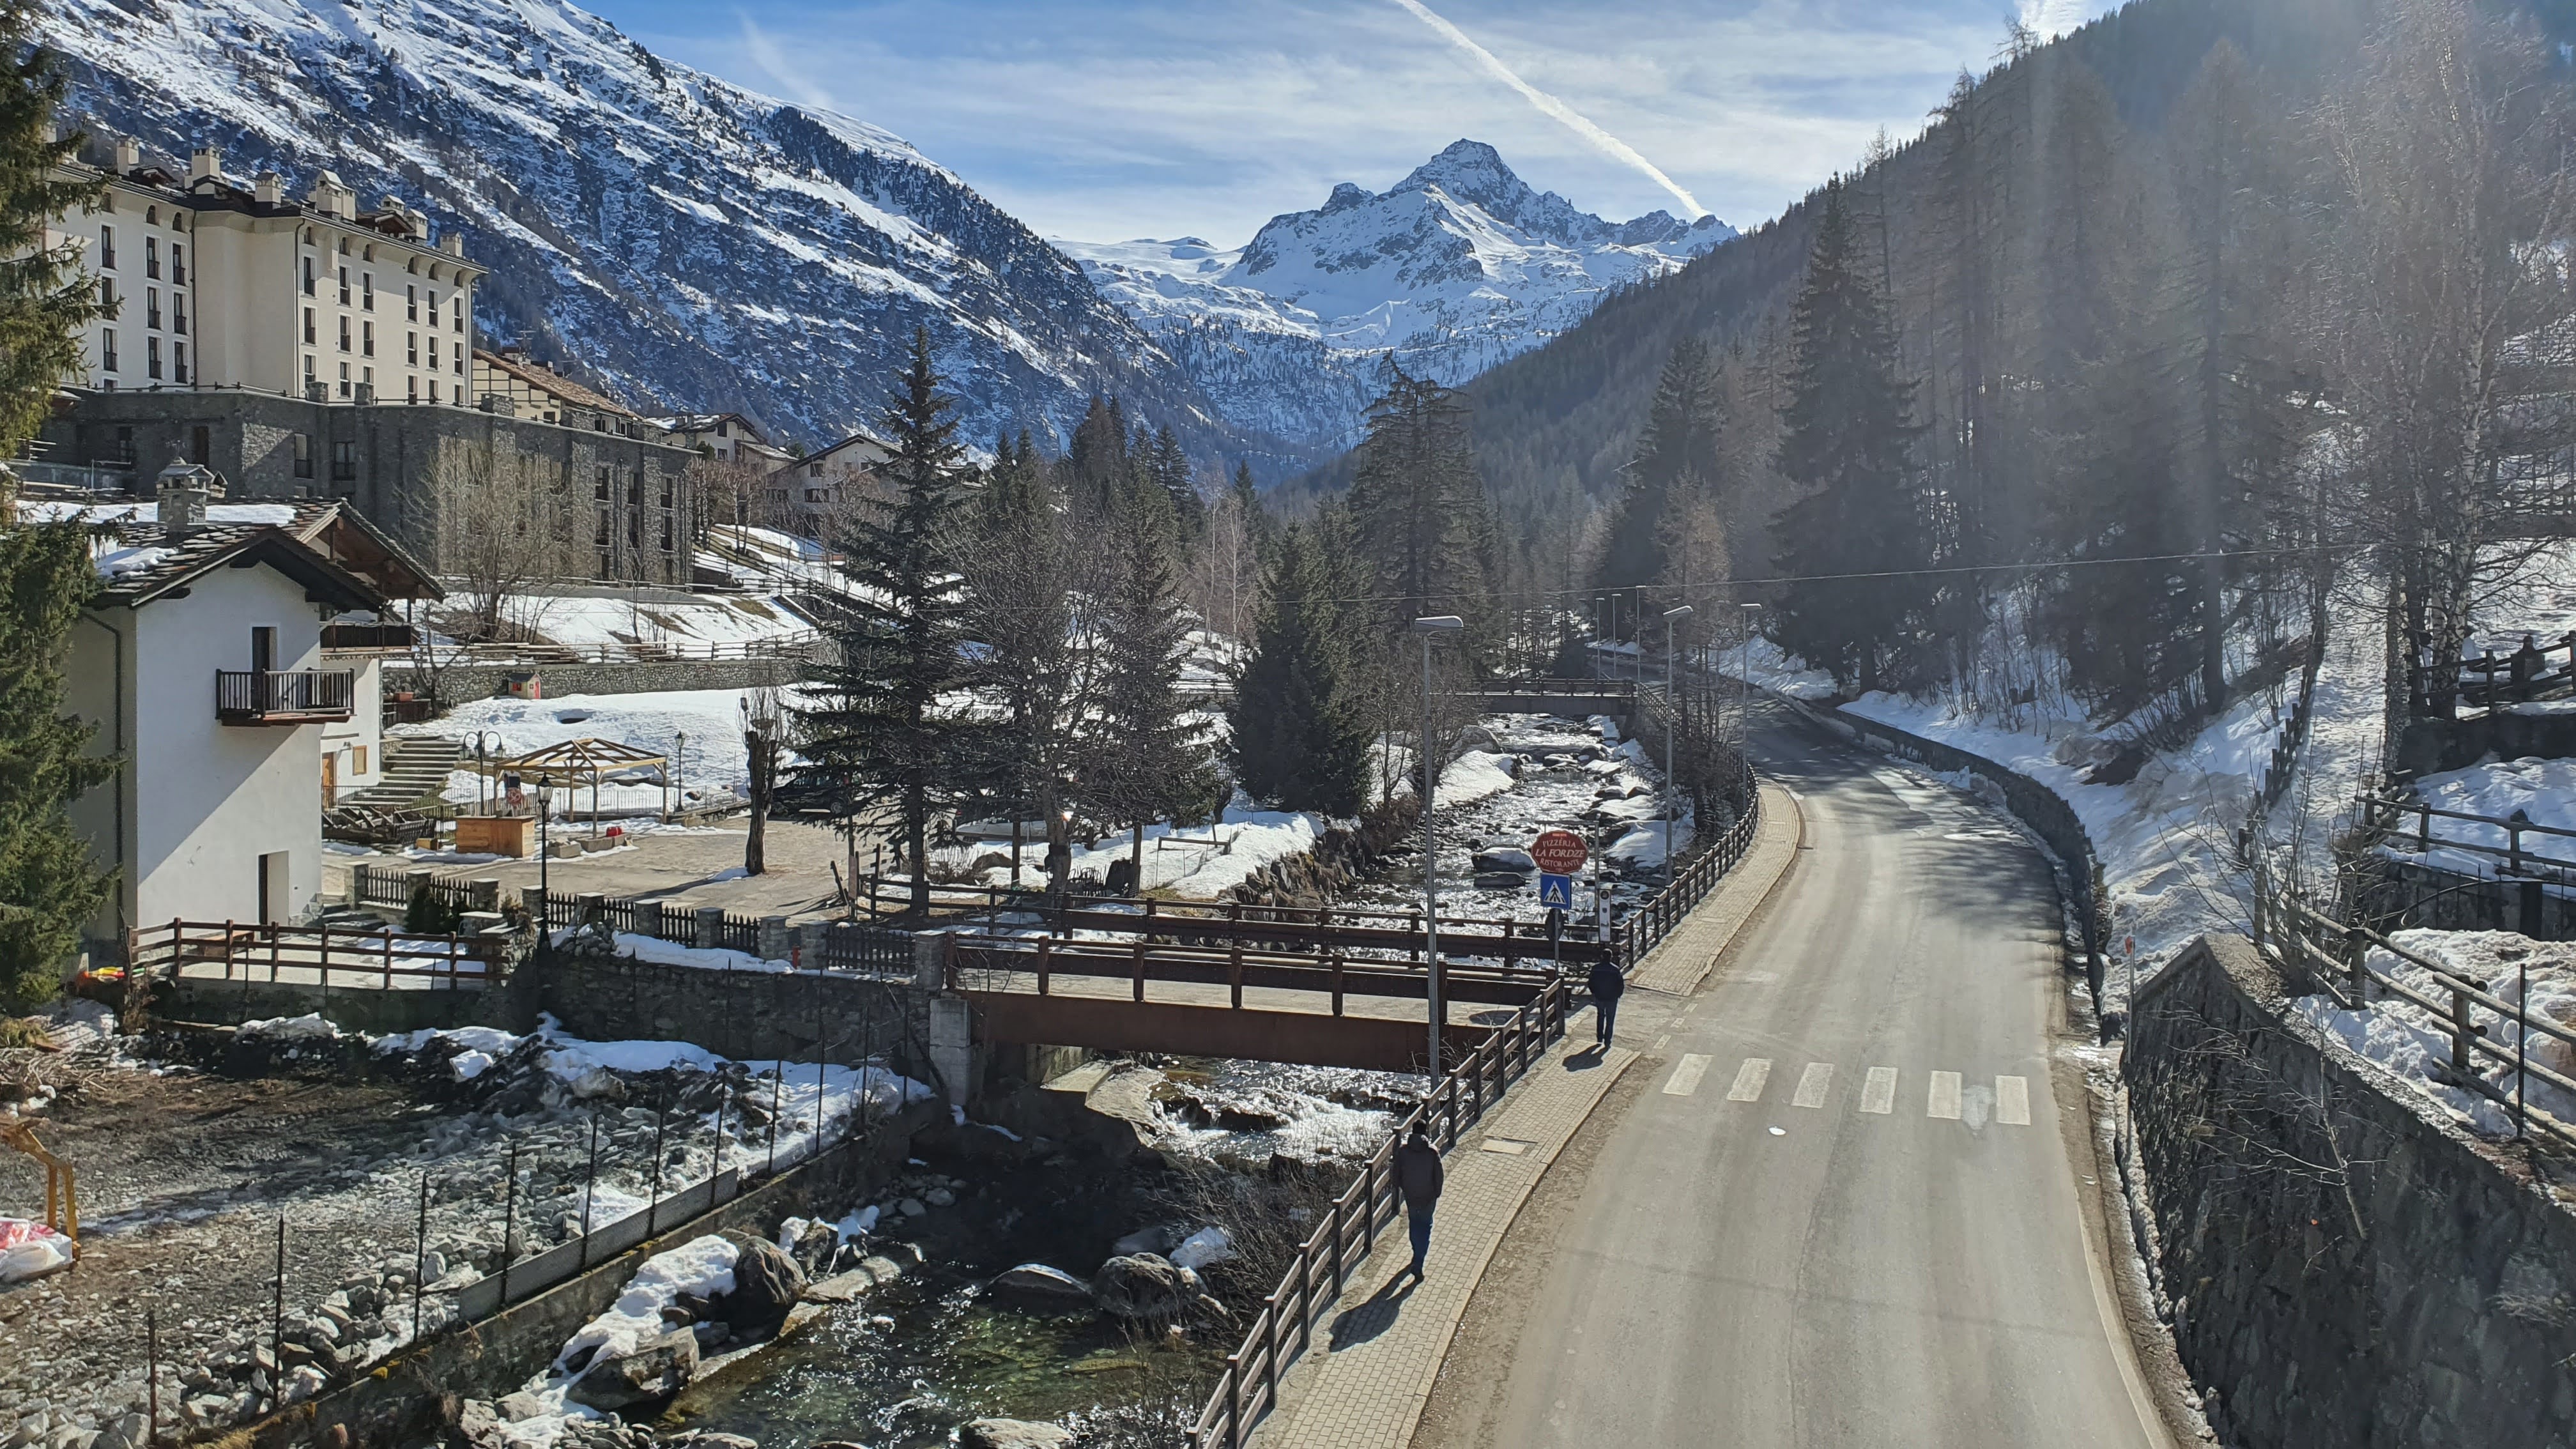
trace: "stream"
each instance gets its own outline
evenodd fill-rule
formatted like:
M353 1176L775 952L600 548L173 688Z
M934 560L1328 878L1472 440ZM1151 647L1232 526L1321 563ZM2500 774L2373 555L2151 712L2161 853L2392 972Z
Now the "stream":
M756 1373L690 1391L665 1419L674 1426L744 1435L768 1449L794 1449L829 1441L892 1449L948 1445L957 1426L984 1416L1051 1422L1082 1431L1084 1447L1170 1445L1196 1411L1275 1270L1238 1261L1209 1266L1208 1289L1237 1312L1237 1324L1200 1320L1173 1334L1131 1328L1098 1312L1019 1302L987 1291L995 1274L1032 1260L1082 1274L1098 1268L1118 1237L1152 1221L1155 1187L1119 1170L1097 1182L1055 1158L1008 1169L944 1168L980 1179L947 1215L914 1221L927 1263L761 1356ZM1655 770L1591 723L1538 716L1501 716L1484 721L1491 745L1453 768L1434 827L1444 912L1541 920L1533 875L1475 868L1480 851L1524 849L1542 829L1575 828L1600 848L1656 817ZM1155 1147L1176 1165L1224 1170L1242 1193L1277 1192L1284 1176L1321 1203L1374 1151L1423 1086L1415 1077L1236 1060L1166 1059ZM1419 902L1419 849L1394 857L1378 880L1351 891L1349 903L1408 909ZM1618 912L1652 891L1656 870L1614 856L1596 878ZM1588 871L1578 887L1576 921L1589 920L1596 876ZM1293 1238L1309 1210L1289 1207L1280 1230Z

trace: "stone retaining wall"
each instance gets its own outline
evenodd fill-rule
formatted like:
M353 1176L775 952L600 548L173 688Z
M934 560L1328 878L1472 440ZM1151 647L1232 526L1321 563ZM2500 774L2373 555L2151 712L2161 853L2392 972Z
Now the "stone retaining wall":
M2139 992L2122 1069L2158 1241L2155 1265L2180 1352L2222 1442L2259 1448L2566 1444L2576 1417L2576 1370L2567 1363L2576 1315L2576 1215L2535 1187L2515 1153L2413 1111L2414 1089L2283 1012L2278 968L2240 938L2199 941Z
M789 684L806 678L813 665L803 659L669 660L586 664L545 664L513 668L498 666L463 666L446 668L438 673L438 694L446 704L505 694L509 674L533 671L540 676L546 697L712 689L738 689ZM398 656L383 661L384 688L426 693L427 686L417 671Z
M2535 880L2480 878L2384 857L2375 857L2368 862L2369 875L2361 901L2365 917L2389 919L2380 929L2421 928L2461 931L2514 931L2536 940L2576 940L2576 893Z

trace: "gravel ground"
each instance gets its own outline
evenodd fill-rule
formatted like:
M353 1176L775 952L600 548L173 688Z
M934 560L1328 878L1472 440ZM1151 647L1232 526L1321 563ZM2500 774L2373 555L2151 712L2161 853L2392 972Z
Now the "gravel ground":
M531 1255L579 1233L595 1122L600 1175L589 1193L591 1222L602 1225L644 1205L653 1183L656 1117L662 1117L662 1191L667 1195L709 1174L717 1096L727 1095L727 1140L734 1162L759 1155L761 1089L744 1069L597 1074L574 1086L547 1076L533 1038L462 1084L454 1079L452 1040L394 1061L389 1080L355 1080L352 1061L374 1061L362 1045L314 1040L282 1046L256 1080L120 1063L98 1048L43 1116L46 1145L79 1168L84 1254L74 1269L0 1291L0 1446L39 1444L45 1449L127 1449L144 1441L146 1312L159 1315L162 1432L236 1424L266 1408L271 1387L279 1223L285 1223L285 1397L295 1400L351 1373L410 1339L424 1178L428 1181L426 1330L448 1318L438 1289L459 1287L500 1266L511 1145L520 1153L512 1245ZM41 1204L42 1171L15 1155L0 1160L0 1205Z

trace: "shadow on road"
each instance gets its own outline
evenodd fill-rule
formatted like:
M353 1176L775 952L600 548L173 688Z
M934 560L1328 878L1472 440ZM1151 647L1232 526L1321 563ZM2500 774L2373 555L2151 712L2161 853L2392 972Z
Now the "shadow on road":
M1336 1316L1328 1330L1328 1351L1338 1351L1367 1342L1381 1335L1398 1321L1402 1304L1416 1285L1407 1269L1400 1272L1363 1303Z

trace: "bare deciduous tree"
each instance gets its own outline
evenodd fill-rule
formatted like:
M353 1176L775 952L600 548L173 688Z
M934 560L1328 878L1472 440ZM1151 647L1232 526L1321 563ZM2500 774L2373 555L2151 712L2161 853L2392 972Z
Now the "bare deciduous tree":
M549 468L506 466L490 447L450 443L435 463L426 488L434 522L435 554L440 572L455 580L460 608L440 618L445 629L460 638L477 642L496 640L535 621L513 617L512 604L539 581L582 574L569 508L560 481Z

